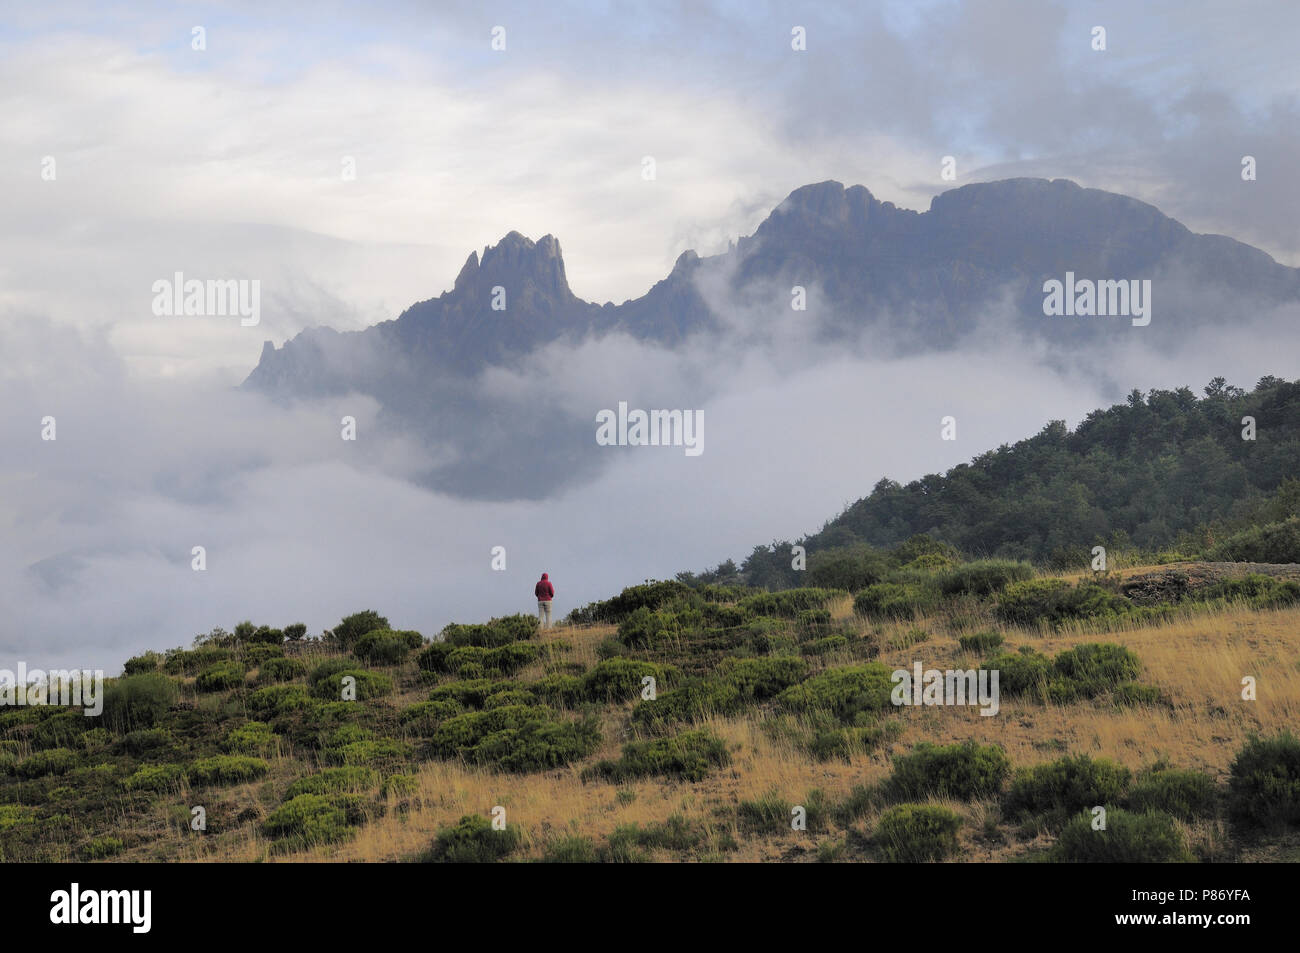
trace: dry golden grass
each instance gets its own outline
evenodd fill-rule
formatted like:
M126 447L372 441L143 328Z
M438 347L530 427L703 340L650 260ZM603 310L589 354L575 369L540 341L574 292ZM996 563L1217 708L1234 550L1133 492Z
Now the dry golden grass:
M185 838L184 860L400 861L414 859L429 848L438 830L467 814L486 814L499 804L524 835L520 858L539 858L555 837L576 833L598 843L620 825L660 823L674 814L736 835L740 848L720 856L730 862L812 859L817 838L792 831L747 838L735 829L735 805L773 792L798 805L816 788L838 802L856 785L882 781L890 772L888 757L923 741L947 743L970 739L1003 745L1016 768L1072 753L1110 757L1135 770L1160 759L1223 779L1236 752L1252 732L1271 733L1300 723L1300 609L1261 611L1232 608L1103 635L1074 632L1040 636L1013 629L1002 630L1010 648L1027 643L1050 655L1084 641L1112 641L1127 646L1143 660L1142 682L1158 686L1172 702L1172 708L1117 708L1102 699L1060 706L1003 698L998 716L982 717L976 708L905 708L896 715L905 727L887 751L859 754L850 761L820 762L763 729L764 711L733 718L715 718L702 725L729 743L733 764L696 784L653 778L620 785L580 780L581 768L599 758L614 757L628 739L627 707L602 717L602 748L582 764L540 774L512 775L454 762L427 762L412 766L419 793L405 799L390 799L386 815L364 826L350 842L290 855L275 854L254 824L204 839ZM880 660L890 667L972 668L980 659L962 651L940 618L893 625L855 623L882 648ZM997 821L995 803L950 804L965 819L962 860L1006 860L1034 846L986 835L985 820ZM219 792L223 805L260 805L263 815L276 806L275 794L302 771L299 763L274 758L270 779ZM610 626L583 628L558 626L540 638L569 646L561 658L590 667L598 661L595 647L615 630ZM1227 834L1217 822L1188 828L1193 841L1212 851L1227 841ZM1241 679L1249 674L1258 680L1258 701L1243 701ZM156 832L179 824L161 808L149 823ZM926 640L905 647L903 637L917 628L932 633ZM831 608L836 619L851 619L851 604L845 599ZM404 705L424 697L424 689L412 689L396 702ZM846 654L816 662L829 667L855 660ZM868 808L857 826L870 830L877 812ZM540 662L525 677L541 675Z

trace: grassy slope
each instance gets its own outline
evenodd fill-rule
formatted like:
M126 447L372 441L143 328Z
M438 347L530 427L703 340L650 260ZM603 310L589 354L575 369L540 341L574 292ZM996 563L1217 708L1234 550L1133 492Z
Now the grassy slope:
M903 732L881 750L824 762L761 729L770 704L735 717L715 717L704 724L731 747L733 763L695 784L654 777L621 784L580 780L581 769L601 758L613 758L632 735L627 719L633 704L604 706L601 749L575 765L519 776L452 761L420 761L403 766L417 775L417 793L388 800L384 814L363 826L351 841L287 854L275 852L259 828L292 781L321 767L313 750L295 750L282 740L267 777L252 783L159 795L142 815L122 809L99 834L116 834L129 845L117 860L410 860L426 850L437 832L466 814L485 814L500 804L524 836L519 859L539 858L552 839L574 833L599 843L621 824L660 822L675 814L699 823L707 835L730 834L740 846L709 858L736 861L812 859L819 844L843 841L846 831L833 822L821 831L798 833L781 824L759 833L737 827L736 804L775 792L788 804L804 803L813 788L839 802L855 785L883 780L890 772L889 757L925 740L943 743L970 738L1003 745L1016 768L1074 753L1108 756L1135 770L1162 757L1177 767L1202 769L1222 783L1236 752L1251 732L1272 733L1300 722L1300 608L1271 611L1226 608L1098 636L1082 628L1043 635L1002 627L1010 647L1028 643L1049 655L1083 641L1115 641L1132 649L1143 662L1142 682L1162 688L1173 708L1117 708L1103 697L1058 707L1004 697L1000 716L985 719L973 708L904 708L892 716L903 720ZM919 659L928 667L977 667L979 658L961 652L947 617L886 624L854 618L848 598L831 606L838 621L861 632L891 669ZM962 860L1010 860L1051 842L1045 835L1021 839L1012 825L1001 822L995 802L948 803L966 819L961 836ZM1234 841L1221 820L1189 827L1193 847L1203 859L1298 859L1300 848L1289 839L1252 846ZM589 667L598 661L596 646L614 632L614 626L557 627L540 639L565 643L564 659ZM427 698L413 660L392 669L399 693L372 705L403 707ZM184 828L184 805L205 804L221 830L197 836ZM859 662L864 642L857 649L810 660L816 670ZM1240 700L1240 679L1249 673L1259 678L1259 701ZM932 635L909 648L895 648L901 636L919 627ZM200 707L219 708L226 693L187 696ZM653 852L659 859L693 859L710 853L708 847L685 853ZM546 663L538 661L515 676L527 682L545 675ZM870 832L881 809L872 807L852 826ZM56 856L79 857L77 842L56 847ZM311 662L331 654L323 646L307 645Z

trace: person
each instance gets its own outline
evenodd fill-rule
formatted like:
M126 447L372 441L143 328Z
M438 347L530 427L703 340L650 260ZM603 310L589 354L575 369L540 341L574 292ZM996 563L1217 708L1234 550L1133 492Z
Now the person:
M549 580L548 573L544 572L535 587L535 593L538 603L539 620L543 627L551 628L551 607L554 594L553 584Z

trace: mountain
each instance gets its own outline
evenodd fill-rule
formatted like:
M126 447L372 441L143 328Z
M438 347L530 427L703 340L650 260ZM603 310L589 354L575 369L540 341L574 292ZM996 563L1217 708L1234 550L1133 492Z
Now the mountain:
M355 333L309 328L277 349L270 341L243 386L283 400L356 392L375 396L384 408L384 424L415 434L430 446L454 448L453 460L427 475L427 483L455 494L498 498L535 497L594 471L589 414L579 420L538 394L536 414L482 395L472 380L491 366L514 369L546 343L570 344L615 332L673 349L697 334L740 334L789 316L794 285L807 289L807 320L822 338L851 345L869 335L872 349L899 353L960 348L989 312L1001 313L1017 333L1038 337L1064 361L1081 349L1115 347L1139 332L1146 343L1180 344L1190 329L1300 300L1300 270L1282 266L1262 251L1222 236L1195 234L1148 203L1064 181L1022 178L963 186L936 196L923 214L878 201L866 188L828 181L795 189L755 230L722 255L702 257L688 250L647 294L619 305L589 303L571 293L558 240L549 234L534 242L516 232L467 259L450 291L413 305L395 319ZM1044 316L1044 281L1065 281L1070 274L1087 281L1150 281L1151 324L1136 328L1127 317L1071 318ZM526 480L518 472L523 459L535 468Z

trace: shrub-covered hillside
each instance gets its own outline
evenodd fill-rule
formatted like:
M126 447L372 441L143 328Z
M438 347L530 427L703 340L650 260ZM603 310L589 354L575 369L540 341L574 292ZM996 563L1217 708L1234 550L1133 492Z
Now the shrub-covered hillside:
M193 647L133 657L108 687L103 717L39 706L0 712L0 856L5 860L334 860L619 862L653 860L905 861L1293 860L1300 856L1300 742L1286 731L1300 713L1300 583L1282 576L1244 572L1169 591L1143 583L1134 602L1120 572L1067 580L1012 561L964 561L942 544L915 539L880 556L869 583L841 565L838 585L779 591L656 582L630 588L543 633L527 615L449 626L432 641L371 611L356 613L321 638L249 623L203 635ZM927 669L999 672L1000 698L994 715L975 707L895 705L892 673L916 662ZM1258 701L1243 698L1242 675L1258 681ZM1098 808L1109 818L1104 832L1092 827Z
M1133 391L1125 403L1092 412L1071 432L1062 420L1049 422L1037 436L984 453L942 474L931 474L903 485L886 478L817 533L796 541L812 554L858 546L889 547L924 533L970 554L1045 562L1060 568L1087 566L1092 546L1103 545L1117 554L1133 548L1149 553L1175 547L1182 555L1274 562L1300 562L1300 530L1278 524L1300 513L1300 484L1294 479L1300 454L1300 384L1266 376L1248 394L1216 377L1198 398L1190 389ZM690 581L754 584L770 588L806 585L792 567L791 541L757 547L739 568L729 561L709 572L678 577ZM1245 531L1257 536L1236 541L1248 554L1225 554L1223 539ZM1247 416L1255 421L1253 439L1242 438Z

